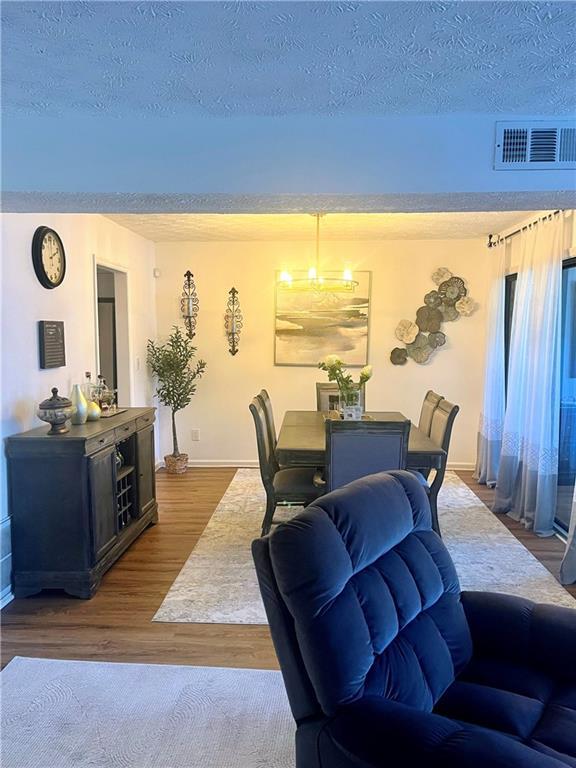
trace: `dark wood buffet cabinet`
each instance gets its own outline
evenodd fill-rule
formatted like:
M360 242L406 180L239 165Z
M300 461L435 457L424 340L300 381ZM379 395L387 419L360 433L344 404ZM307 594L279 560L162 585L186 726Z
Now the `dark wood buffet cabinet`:
M158 518L155 484L154 430L155 408L128 408L125 412L97 421L70 427L70 431L62 435L47 435L48 427L44 426L6 438L9 505L11 514L13 583L15 597L32 595L44 589L61 589L76 597L91 598L98 589L102 576L148 525L156 523Z

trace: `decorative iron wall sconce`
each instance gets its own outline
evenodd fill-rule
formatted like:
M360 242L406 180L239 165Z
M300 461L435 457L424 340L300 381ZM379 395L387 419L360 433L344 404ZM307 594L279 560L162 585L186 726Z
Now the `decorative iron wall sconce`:
M180 304L181 313L184 321L188 337L191 339L195 337L195 330L199 306L199 302L195 284L193 279L193 275L189 270L184 274L185 279Z
M243 326L243 318L238 299L238 292L233 286L229 294L225 316L225 330L228 341L230 355L237 355L240 333Z

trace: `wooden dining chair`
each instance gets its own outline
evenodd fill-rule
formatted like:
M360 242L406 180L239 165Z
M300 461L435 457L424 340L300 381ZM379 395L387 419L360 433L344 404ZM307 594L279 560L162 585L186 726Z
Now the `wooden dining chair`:
M274 452L276 451L277 435L274 419L273 409L270 397L266 389L262 389L256 397L260 400L263 407L270 443Z
M326 490L331 491L361 477L388 470L405 468L410 428L410 421L348 421L327 419L325 423L326 435Z
M337 385L333 383L316 382L316 391L317 411L330 411L339 410L340 404L340 393ZM360 404L365 411L365 387L360 388Z
M440 535L437 507L437 497L445 476L453 424L460 407L442 399L434 411L431 425L430 438L445 451L439 467L435 469L435 474L432 482L427 484L427 493L429 498L432 516L433 528Z
M442 395L437 394L433 390L429 390L426 394L422 404L418 425L418 429L428 436L430 436L433 415L440 401L444 399Z
M255 424L260 472L266 495L266 507L262 525L261 535L267 535L272 525L274 512L277 506L281 505L290 506L306 506L320 496L325 491L314 484L315 467L296 467L280 468L275 456L268 429L265 411L260 398L255 397L249 406Z
M431 429L433 416L435 411L443 397L430 389L426 394L422 404L418 425L419 430L429 437ZM409 465L409 470L418 472L427 480L430 474L431 468L428 466L415 466Z

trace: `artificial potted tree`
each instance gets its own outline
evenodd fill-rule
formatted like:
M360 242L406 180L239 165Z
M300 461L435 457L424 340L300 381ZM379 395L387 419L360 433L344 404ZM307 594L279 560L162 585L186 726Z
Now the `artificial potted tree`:
M159 345L148 339L147 350L147 362L157 380L156 393L161 403L171 408L171 415L173 446L173 453L164 457L167 472L177 474L185 473L188 462L188 455L179 451L175 417L176 413L189 405L196 390L196 380L202 376L206 368L206 361L200 360L193 364L196 353L196 349L189 338L183 334L178 326L173 326L173 330L165 344Z

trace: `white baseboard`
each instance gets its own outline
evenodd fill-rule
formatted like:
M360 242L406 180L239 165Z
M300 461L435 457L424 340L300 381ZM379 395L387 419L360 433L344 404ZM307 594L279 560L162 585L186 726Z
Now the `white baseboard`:
M189 460L188 466L193 467L241 467L258 468L259 466L258 460L226 459L222 460Z
M7 592L4 596L0 598L0 609L4 608L7 605L14 599L14 595L11 591Z
M219 460L215 459L211 460L199 460L189 460L187 466L190 467L204 467L208 468L212 467L216 468L221 467L237 467L242 468L246 467L253 468L258 468L259 466L258 460L225 459ZM165 464L162 460L161 462L156 462L156 470L164 468Z
M213 459L211 460L193 459L188 461L188 467L240 467L259 468L258 460L232 459ZM475 470L475 464L470 462L449 462L447 466L447 470ZM164 467L164 461L156 463L156 470Z

